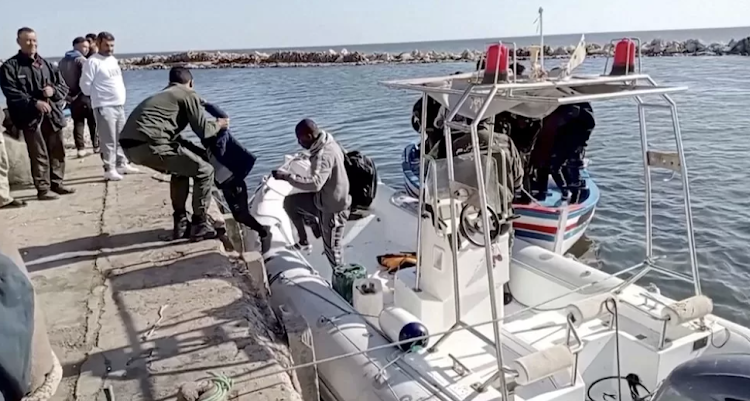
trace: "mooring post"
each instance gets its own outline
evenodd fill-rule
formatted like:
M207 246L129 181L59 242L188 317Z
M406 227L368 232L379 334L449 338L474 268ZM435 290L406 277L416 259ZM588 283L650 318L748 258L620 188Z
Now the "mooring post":
M315 355L313 343L313 338L311 330L305 319L287 304L279 306L282 316L282 323L286 331L292 360L294 365L298 365L311 363L315 361ZM320 401L320 391L319 387L317 365L311 365L311 366L294 370L292 377L293 382L301 395L304 401Z

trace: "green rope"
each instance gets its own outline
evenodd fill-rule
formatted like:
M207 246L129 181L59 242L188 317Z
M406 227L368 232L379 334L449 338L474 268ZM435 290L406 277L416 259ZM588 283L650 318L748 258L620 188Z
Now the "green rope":
M212 382L213 386L214 387L204 393L199 397L199 401L225 401L233 385L232 379L223 374L217 374L212 372L208 372L212 377L208 380Z

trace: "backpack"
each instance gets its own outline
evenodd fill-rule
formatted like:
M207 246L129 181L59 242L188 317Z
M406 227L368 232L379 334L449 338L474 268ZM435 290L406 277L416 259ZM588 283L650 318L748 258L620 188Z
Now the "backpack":
M378 183L377 169L372 159L358 151L352 151L345 154L345 169L349 180L350 188L349 193L352 200L351 209L368 209L372 203L376 195Z

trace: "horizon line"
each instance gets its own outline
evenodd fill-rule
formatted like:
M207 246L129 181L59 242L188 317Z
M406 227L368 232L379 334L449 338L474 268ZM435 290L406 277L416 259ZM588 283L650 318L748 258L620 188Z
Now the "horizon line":
M517 39L538 37L540 35L528 35L524 36L514 36L471 38L441 39L418 41L390 42L375 42L354 44L350 43L346 44L320 45L291 46L277 47L248 48L200 49L192 49L157 51L146 51L122 53L119 56L158 54L162 54L166 53L173 54L182 53L191 51L212 53L219 52L233 52L238 53L242 52L270 50L281 51L287 51L297 49L322 48L340 48L385 45L394 45L416 43L430 43L447 42L470 41L476 41L492 39ZM750 28L750 26L733 26L731 27L687 28L658 30L618 31L588 32L578 32L564 33L546 34L545 37L549 37L573 35L596 35L622 33L631 33L635 34L640 33L661 32L694 31Z

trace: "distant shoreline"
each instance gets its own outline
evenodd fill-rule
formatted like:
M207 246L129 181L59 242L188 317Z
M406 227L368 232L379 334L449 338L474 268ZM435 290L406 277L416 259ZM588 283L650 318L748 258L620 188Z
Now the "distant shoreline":
M484 50L467 49L460 52L432 51L418 51L396 53L380 52L368 53L356 51L350 52L345 49L338 51L332 49L327 51L279 51L271 53L251 52L246 53L226 52L200 52L194 51L182 52L166 55L150 55L120 59L120 65L125 70L161 70L180 65L196 69L249 68L297 67L314 67L344 65L403 64L454 62L475 62L481 58ZM647 57L750 55L750 37L738 40L732 40L727 43L715 43L707 44L697 39L690 39L683 41L666 41L658 39L642 44L641 55ZM586 47L588 56L593 57L612 56L613 46L609 43L603 45L589 42ZM576 47L571 45L555 47L545 46L546 57L555 58L564 58L569 56ZM516 56L520 61L529 58L529 46L517 47Z

